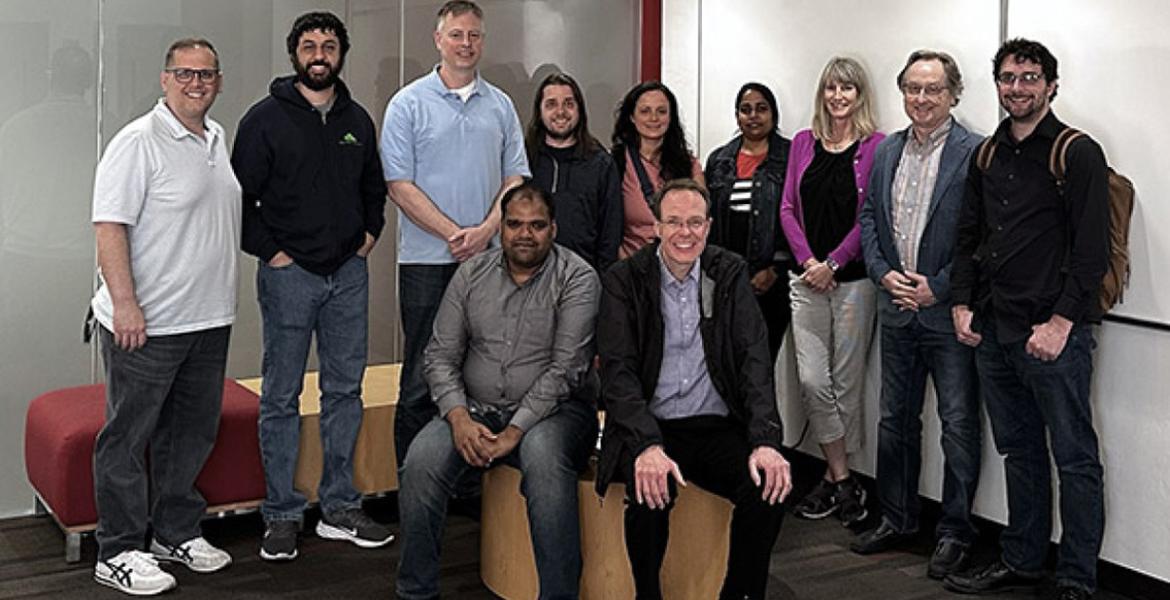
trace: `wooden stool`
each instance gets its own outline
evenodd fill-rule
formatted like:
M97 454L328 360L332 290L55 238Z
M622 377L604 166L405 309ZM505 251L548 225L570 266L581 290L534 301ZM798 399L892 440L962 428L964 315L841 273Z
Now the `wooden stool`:
M732 504L691 484L681 489L671 516L671 532L661 576L664 597L673 600L707 600L718 597L726 571ZM539 588L528 524L525 501L519 490L520 472L510 466L500 465L484 474L480 549L481 577L485 585L499 596L509 600L525 600L537 597ZM624 541L624 484L611 484L603 503L596 497L592 478L579 481L579 490L582 560L581 598L588 600L625 600L634 597L633 579Z

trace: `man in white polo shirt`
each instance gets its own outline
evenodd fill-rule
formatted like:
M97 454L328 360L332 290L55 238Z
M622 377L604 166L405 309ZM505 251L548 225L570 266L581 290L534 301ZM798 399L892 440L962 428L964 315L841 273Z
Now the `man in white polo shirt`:
M222 126L205 117L222 85L217 54L208 40L189 38L176 41L169 47L160 81L164 94L152 111L130 123L112 139L96 170L93 205L100 283L91 305L99 326L107 389L106 423L96 440L94 474L98 515L96 581L132 595L155 595L176 586L175 578L158 567L158 560L178 562L197 572L213 572L229 565L232 557L202 538L199 523L207 504L193 485L213 446L218 428L230 328L235 316L241 201L240 187L231 169ZM154 529L148 552L143 552L148 522ZM149 478L144 456L149 446Z

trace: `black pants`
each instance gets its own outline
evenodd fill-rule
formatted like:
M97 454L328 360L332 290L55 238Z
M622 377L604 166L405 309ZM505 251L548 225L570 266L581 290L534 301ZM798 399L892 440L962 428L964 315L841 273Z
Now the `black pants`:
M752 482L746 465L751 451L742 427L728 418L701 416L683 419L658 421L667 455L678 464L685 480L734 503L731 525L728 567L720 598L764 598L768 577L771 550L779 534L784 510L782 504L770 505L761 498L762 489ZM627 507L625 513L625 540L634 575L637 599L662 599L659 575L666 550L669 532L669 512L677 495L674 480L670 482L671 503L664 509L652 509L636 501L632 462L626 466L624 475L627 482Z
M763 315L768 331L769 350L772 361L775 362L780 348L791 321L791 304L789 296L789 280L786 271L782 271L768 291L755 297Z

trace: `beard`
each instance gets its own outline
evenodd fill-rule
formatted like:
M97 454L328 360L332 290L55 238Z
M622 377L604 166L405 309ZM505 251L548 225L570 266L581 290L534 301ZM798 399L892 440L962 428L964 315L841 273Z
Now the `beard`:
M540 266L548 255L551 249L551 245L542 248L540 244L533 243L529 244L509 244L503 247L503 251L507 260L510 265L524 269L534 268Z
M574 139L576 137L577 127L575 126L565 131L554 131L546 126L545 129L546 136L557 141L566 141Z
M313 91L321 91L329 88L336 84L343 66L344 59L339 60L336 68L326 61L322 60L315 61L307 64L301 64L294 58L293 62L297 80L301 84ZM328 71L323 75L315 75L310 73L310 69L315 66L324 66Z

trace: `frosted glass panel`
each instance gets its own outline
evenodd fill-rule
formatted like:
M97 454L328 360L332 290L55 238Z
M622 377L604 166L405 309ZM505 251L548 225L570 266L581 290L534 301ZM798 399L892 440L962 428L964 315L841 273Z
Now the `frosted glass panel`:
M638 35L640 3L627 0L601 0L586 2L567 0L501 0L481 3L485 13L485 51L480 67L482 75L512 97L523 124L527 124L531 112L534 90L548 73L560 70L572 74L584 90L592 134L607 143L612 131L613 111L626 90L637 81ZM405 44L406 48L406 77L408 82L424 73L439 60L432 38L439 3L410 0L406 4Z
M439 0L424 2L389 0L87 0L5 0L0 3L0 48L14 61L0 105L0 408L6 415L0 427L0 517L30 512L33 498L23 471L23 416L29 401L44 391L101 380L93 347L81 343L81 325L93 289L94 244L90 215L93 175L101 149L126 123L149 110L160 95L159 75L167 46L180 36L206 37L217 47L224 75L223 90L209 114L226 128L231 143L243 112L267 93L272 77L292 72L283 41L295 18L308 10L330 10L344 18L353 44L341 77L379 125L387 101L401 86L427 70L437 59L430 37ZM516 98L523 119L527 119L534 82L555 66L575 74L585 88L596 134L607 139L613 105L635 78L638 1L484 1L492 30L484 73ZM388 203L386 230L371 259L370 363L387 362L399 358L401 342L395 284L396 208ZM229 355L228 376L258 376L262 354L260 322L255 296L255 260L242 255L238 314Z
M31 399L45 390L90 382L90 349L81 342L81 327L92 288L93 238L88 216L97 145L97 7L96 2L30 0L0 3L0 49L14 67L0 100L0 410L6 416L0 420L0 481L6 482L0 494L0 516L30 509L32 496L25 483L22 442L25 409Z

